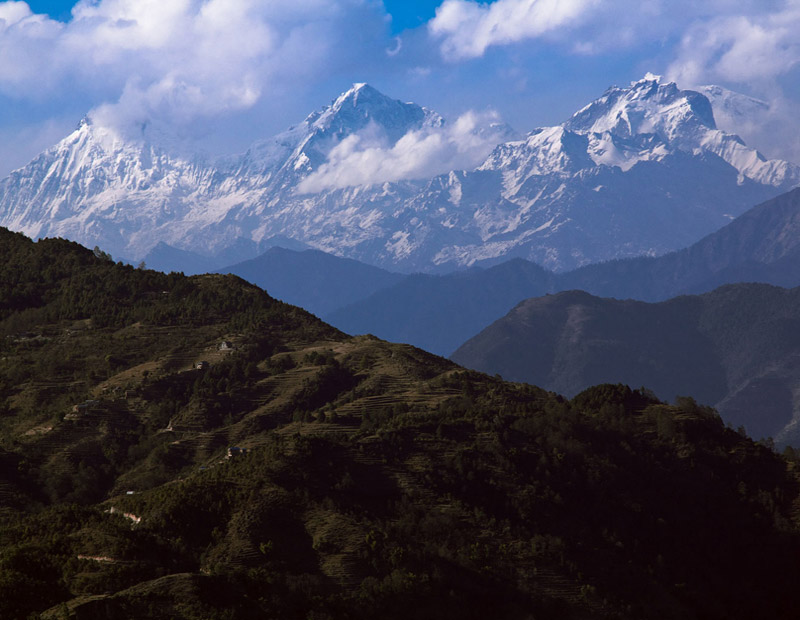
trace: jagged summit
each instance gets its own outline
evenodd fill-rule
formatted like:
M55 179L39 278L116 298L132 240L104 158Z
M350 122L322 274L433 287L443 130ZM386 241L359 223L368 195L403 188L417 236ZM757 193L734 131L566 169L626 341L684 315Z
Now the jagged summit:
M394 143L410 129L426 126L441 126L445 120L439 115L414 103L406 103L389 97L365 83L358 83L338 97L328 106L309 115L303 123L309 133L320 133L328 137L341 137L365 129L370 123L385 131Z
M339 96L332 104L321 111L310 115L305 121L306 135L292 159L291 165L295 170L309 172L324 163L332 147L346 137L364 131L372 132L375 138L392 145L410 131L428 127L436 127L444 124L444 119L434 112L412 103L406 103L389 97L368 85L361 82Z
M648 74L643 79L631 83L629 87L611 87L599 98L577 112L559 127L534 129L525 141L500 145L480 168L486 170L512 169L515 188L530 176L552 173L570 173L595 166L614 166L626 172L641 162L662 161L668 156L679 152L718 156L737 171L740 184L746 179L757 183L787 190L800 183L800 168L787 162L767 159L755 149L748 147L738 135L718 130L710 100L700 92L680 89L674 82L663 82L660 76ZM757 100L737 99L731 91L711 90L731 108L739 110L757 105Z
M26 166L13 172L0 182L0 216L5 225L33 237L60 236L77 240L88 246L100 244L115 255L137 258L145 254L132 249L170 240L159 235L153 237L155 227L169 227L175 219L186 215L189 206L182 199L189 187L198 192L208 184L213 172L200 164L167 153L163 148L144 141L125 139L116 131L85 118L71 134L38 156Z
M611 87L602 96L573 115L564 125L566 129L583 133L598 133L609 132L622 137L629 137L645 133L654 133L666 140L672 140L688 133L693 133L700 129L716 129L713 111L708 99L697 91L681 90L674 82L662 83L660 77L648 73L645 78L633 83L627 88Z
M682 90L673 82L663 82L661 77L649 74L625 88L612 87L602 96L579 111L563 124L564 129L584 134L606 134L619 147L620 140L640 142L642 136L652 134L663 143L662 153L653 158L653 150L642 150L641 160L661 159L664 149L688 152L705 152L720 157L738 171L740 183L747 179L757 183L787 190L800 184L800 168L788 162L768 159L755 149L750 147L734 132L736 127L755 122L769 107L765 102L716 86L707 86L694 90ZM622 169L630 168L637 158L628 146L621 149L629 152L621 159L615 156L610 159L620 163ZM720 129L717 123L717 113L723 121L725 130ZM597 164L604 163L601 158L593 158Z
M307 116L304 121L269 139L256 142L233 166L250 173L269 175L271 170L277 167L287 171L293 179L282 179L283 184L297 182L297 175L304 176L326 161L330 149L347 136L369 130L392 145L410 131L427 127L441 127L445 121L440 115L424 107L390 98L366 83L357 83L340 95L328 106Z

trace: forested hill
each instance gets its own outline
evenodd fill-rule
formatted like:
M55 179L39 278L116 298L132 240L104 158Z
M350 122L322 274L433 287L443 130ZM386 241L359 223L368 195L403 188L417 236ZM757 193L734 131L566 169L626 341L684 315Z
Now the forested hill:
M250 328L269 322L284 335L296 330L307 329L317 336L333 336L341 333L298 308L275 301L260 289L233 276L208 275L190 278L174 273L168 275L149 270L139 270L113 261L109 255L98 249L90 251L75 243L60 239L46 239L34 244L24 236L0 227L0 313L6 335L13 335L14 330L22 331L37 324L69 320L89 320L94 327L123 327L138 321L161 325L230 323L231 328Z
M483 372L498 373L511 380L527 381L569 396L595 384L611 381L648 386L660 397L671 400L678 394L688 394L717 407L723 418L735 427L742 425L755 437L772 437L781 444L800 445L797 391L800 381L800 367L797 353L800 348L800 288L785 289L765 284L732 284L698 296L683 296L659 303L600 298L581 291L571 291L526 300L459 348L452 356L454 361Z
M107 255L60 240L34 242L0 230L0 618L360 619L375 618L796 618L800 609L797 463L725 427L715 412L688 399L667 406L645 392L612 385L595 387L567 400L538 388L472 372L411 347L365 337L351 338L234 277L165 275L113 263Z

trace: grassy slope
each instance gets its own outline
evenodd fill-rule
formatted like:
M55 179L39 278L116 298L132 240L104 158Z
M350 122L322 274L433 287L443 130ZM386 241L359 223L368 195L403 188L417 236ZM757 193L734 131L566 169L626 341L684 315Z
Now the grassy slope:
M279 303L236 278L167 276L112 264L66 241L34 243L0 231L0 279L1 387L0 444L0 617L155 618L566 618L700 618L795 617L798 609L797 481L793 465L723 426L716 414L687 400L673 408L621 387L599 387L568 401L536 388L472 373L420 350L367 337L349 338L298 309ZM230 444L250 449L246 456L224 459ZM217 349L223 338L236 346L230 353ZM200 359L211 363L208 369L191 368ZM75 412L74 404L97 401Z

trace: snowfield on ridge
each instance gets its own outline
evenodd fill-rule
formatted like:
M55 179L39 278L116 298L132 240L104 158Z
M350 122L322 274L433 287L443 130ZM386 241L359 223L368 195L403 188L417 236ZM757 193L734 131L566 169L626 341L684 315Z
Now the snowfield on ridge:
M522 257L559 271L594 262L645 254L656 255L689 245L756 204L800 184L800 167L785 161L767 159L735 135L716 128L713 103L724 104L728 122L737 103L730 91L704 89L713 99L649 75L625 88L613 87L560 126L535 129L522 138L506 126L484 119L449 124L432 110L386 97L366 84L358 84L287 132L254 144L245 154L210 162L177 156L147 139L123 139L113 131L85 121L69 136L0 182L0 225L37 237L63 236L91 247L97 245L116 256L138 261L160 243L217 260L220 267L232 247L244 258L256 255L276 235L338 255L399 271L440 271L468 266L478 261ZM410 158L454 152L465 145L460 161L480 157L470 169L445 171L422 178ZM375 161L384 156L408 163L407 178L349 186L346 179L369 171L334 169L338 156L345 165L372 165L376 174L395 165L394 160ZM745 111L758 100L748 100L739 106Z

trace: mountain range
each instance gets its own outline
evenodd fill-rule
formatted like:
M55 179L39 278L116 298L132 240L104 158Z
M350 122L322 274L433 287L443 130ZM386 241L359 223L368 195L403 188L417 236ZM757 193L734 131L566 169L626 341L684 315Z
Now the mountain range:
M756 206L718 231L687 248L656 258L638 258L587 266L564 275L560 284L561 290L573 288L583 289L598 295L623 298L628 297L648 301L664 300L679 294L706 292L722 284L740 282L764 282L788 287L800 285L800 190L796 189Z
M686 246L717 229L751 206L800 184L800 168L785 161L768 160L734 135L717 129L711 101L731 104L737 97L728 91L708 90L713 100L650 75L626 88L612 88L559 126L535 129L520 140L510 128L489 122L468 129L467 138L497 145L478 166L426 178L372 179L360 185L321 181L347 149L378 158L404 146L411 137L440 137L449 127L441 116L420 106L391 99L361 83L283 134L256 143L244 154L215 160L183 157L148 141L146 129L136 140L86 120L67 138L0 182L0 223L33 237L62 236L134 261L165 258L179 250L176 265L192 267L190 256L204 257L194 265L203 270L254 257L277 237L394 271L447 271L485 261L521 256L558 272L613 258L660 254Z

